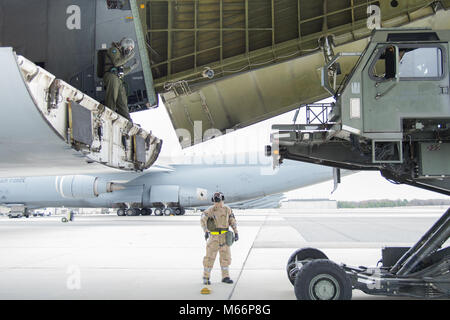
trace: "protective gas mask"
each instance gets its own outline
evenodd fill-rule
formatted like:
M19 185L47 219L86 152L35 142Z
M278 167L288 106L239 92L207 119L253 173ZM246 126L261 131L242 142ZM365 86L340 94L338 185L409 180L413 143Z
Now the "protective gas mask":
M129 55L134 49L134 40L133 40L129 38L123 38L120 43L121 48L124 55Z
M131 47L127 47L129 48L124 48L124 49L123 52L124 50L124 55L128 55L132 52L133 48Z

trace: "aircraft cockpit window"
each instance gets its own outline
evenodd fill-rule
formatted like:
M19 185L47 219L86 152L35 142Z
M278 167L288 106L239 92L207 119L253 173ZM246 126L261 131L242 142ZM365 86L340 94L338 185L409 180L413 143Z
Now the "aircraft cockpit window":
M441 77L443 73L442 60L442 52L440 48L432 47L424 47L420 48L400 48L399 67L399 76L402 78L437 78Z

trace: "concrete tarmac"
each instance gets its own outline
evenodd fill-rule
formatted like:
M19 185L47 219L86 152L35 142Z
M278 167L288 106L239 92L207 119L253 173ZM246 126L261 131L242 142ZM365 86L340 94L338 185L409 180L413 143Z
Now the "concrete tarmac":
M295 299L294 290L286 275L286 262L293 251L302 247L315 247L324 251L332 261L358 266L375 266L381 257L381 247L386 246L411 246L445 212L446 208L430 207L429 208L308 210L304 212L276 209L235 211L240 238L231 248L233 259L230 272L235 284L222 284L218 257L212 275L211 295L201 295L202 261L205 251L205 241L199 224L200 214L189 212L184 216L173 216L119 217L114 215L76 216L74 222L62 223L59 216L12 219L0 216L0 299L232 299L257 299L284 300ZM353 290L353 299L387 299L365 295L360 291Z

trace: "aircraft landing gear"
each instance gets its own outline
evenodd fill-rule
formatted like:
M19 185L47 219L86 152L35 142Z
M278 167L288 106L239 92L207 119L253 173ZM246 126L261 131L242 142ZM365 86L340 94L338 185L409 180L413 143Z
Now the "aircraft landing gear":
M327 259L325 255L318 250L309 248L297 250L290 258L287 265L287 271L290 282L295 277L294 286L297 299L317 300L342 299L352 299L352 288L357 289L372 295L397 296L420 298L445 298L450 297L450 246L441 248L450 236L450 208L444 215L429 229L415 245L410 248L387 247L382 249L382 266L374 268L361 267L352 267L344 264L339 265Z
M183 208L174 208L173 210L175 214L175 215L179 216L177 215L184 215L185 213L185 209Z
M139 216L141 214L141 210L138 208L130 208L125 211L127 216Z
M155 208L154 211L155 216L162 216L163 214L163 209L161 208Z
M141 215L144 216L148 216L152 214L152 209L148 208L145 208L141 209Z
M137 208L119 208L117 211L117 215L120 216L140 216L138 215L147 216L152 215L152 213L156 216L172 216L177 215L175 216L183 215L186 213L185 209L183 208L178 207L174 208L167 207L167 208L162 207L158 207L153 209L149 208L141 208L143 209Z
M174 215L174 210L173 212L172 208L166 208L163 210L163 214L166 216Z

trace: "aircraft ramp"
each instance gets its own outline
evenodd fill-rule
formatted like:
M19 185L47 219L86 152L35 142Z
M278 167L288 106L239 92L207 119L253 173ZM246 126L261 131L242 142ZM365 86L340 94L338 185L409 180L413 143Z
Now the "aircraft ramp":
M160 152L162 141L88 96L21 56L17 56L11 47L2 47L0 51L0 63L2 71L0 77L0 177L14 177L21 176L79 174L95 172L128 171L141 171L152 166Z
M189 130L191 138L182 141L182 148L203 142L203 134L214 128L213 135L218 136L217 130L224 134L231 129L235 130L295 109L303 104L316 102L331 95L320 86L320 69L335 52L361 52L366 47L373 28L414 27L429 27L435 29L448 29L450 1L408 0L401 1L381 0L374 1L346 0L323 0L317 1L295 0L259 0L183 1L139 0L140 8L141 20L149 42L148 50L155 89L160 95L175 127ZM357 61L357 56L340 60L340 71L337 78L337 87L341 83Z

